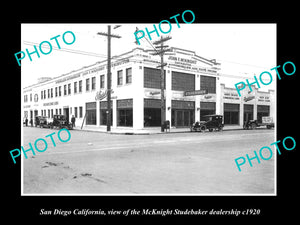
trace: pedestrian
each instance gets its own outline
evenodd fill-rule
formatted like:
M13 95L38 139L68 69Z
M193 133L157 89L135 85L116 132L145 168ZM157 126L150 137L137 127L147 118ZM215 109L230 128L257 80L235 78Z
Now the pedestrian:
M28 120L26 116L25 122L26 128L28 125Z
M33 119L31 117L30 122L32 128L33 126Z
M72 124L72 128L76 127L75 126L75 120L76 120L73 114L71 120Z

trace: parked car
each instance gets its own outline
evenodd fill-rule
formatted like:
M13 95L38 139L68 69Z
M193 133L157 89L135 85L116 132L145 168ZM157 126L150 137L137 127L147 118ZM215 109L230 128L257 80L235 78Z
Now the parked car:
M272 117L262 117L262 123L258 123L258 121L256 120L249 120L245 122L243 128L246 129L254 129L258 127L264 126L268 129L274 128L274 123Z
M250 129L254 129L259 126L257 122L257 120L247 120L249 121L245 121L243 127L243 129L248 129L246 130Z
M194 131L198 131L203 132L207 130L208 129L211 133L213 130L222 131L224 125L222 122L223 116L221 115L206 115L205 117L204 115L205 121L198 121L192 124L192 125L190 128L192 132Z
M36 119L36 126L39 126L41 128L49 128L50 126L51 121L49 120L50 119L44 116L37 116Z
M72 125L67 119L65 115L54 115L53 117L53 121L50 125L50 127L51 129L56 127L60 129L63 128L72 129Z

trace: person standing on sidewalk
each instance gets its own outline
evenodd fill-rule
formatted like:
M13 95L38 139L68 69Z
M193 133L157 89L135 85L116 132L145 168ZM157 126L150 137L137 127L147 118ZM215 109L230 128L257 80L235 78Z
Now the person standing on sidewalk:
M76 120L73 114L71 120L72 124L72 128L76 127L75 126L75 120Z

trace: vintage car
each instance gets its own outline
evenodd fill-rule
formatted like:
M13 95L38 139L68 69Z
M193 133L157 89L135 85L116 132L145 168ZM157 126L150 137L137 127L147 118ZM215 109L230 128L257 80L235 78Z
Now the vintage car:
M192 124L192 125L190 128L191 131L198 131L203 132L207 130L207 129L211 132L214 130L218 131L222 131L224 125L222 122L223 115L217 115L213 114L215 115L207 115L202 117L205 118L205 121L198 121Z
M45 116L36 116L35 124L36 128L38 126L41 128L48 128L50 127L51 119L50 119Z
M254 129L258 127L265 126L269 129L274 128L274 124L273 119L272 117L262 117L262 123L260 123L256 120L251 120L245 121L243 128L244 129Z
M53 117L53 121L50 125L50 127L51 129L56 127L60 129L63 128L72 129L72 125L67 119L65 115L54 115Z

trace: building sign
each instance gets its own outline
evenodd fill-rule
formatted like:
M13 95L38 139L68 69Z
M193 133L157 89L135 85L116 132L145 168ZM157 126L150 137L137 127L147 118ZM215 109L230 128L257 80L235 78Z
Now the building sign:
M107 94L107 90L101 90L97 92L95 98L96 102L98 100L104 100L102 99L106 98Z
M244 97L244 101L247 102L256 98L255 97L254 95L251 95L249 96L245 97L247 96Z
M199 95L203 95L208 93L208 90L204 89L202 90L189 91L185 91L184 94L184 96L190 96Z
M98 100L102 100L107 97L107 90L101 90L97 92L95 96L95 100L97 101ZM115 93L114 92L112 88L111 90L111 94ZM117 97L112 97L111 95L111 99L112 99Z
M237 93L233 92L225 92L223 97L224 99L239 100L239 97Z
M270 97L268 96L259 96L258 101L259 102L270 102Z
M196 64L197 62L196 60L192 60L179 57L169 56L168 60L174 60L175 64L185 64L183 65L190 64Z
M47 106L58 105L58 101L54 102L52 102L44 103L43 106Z

